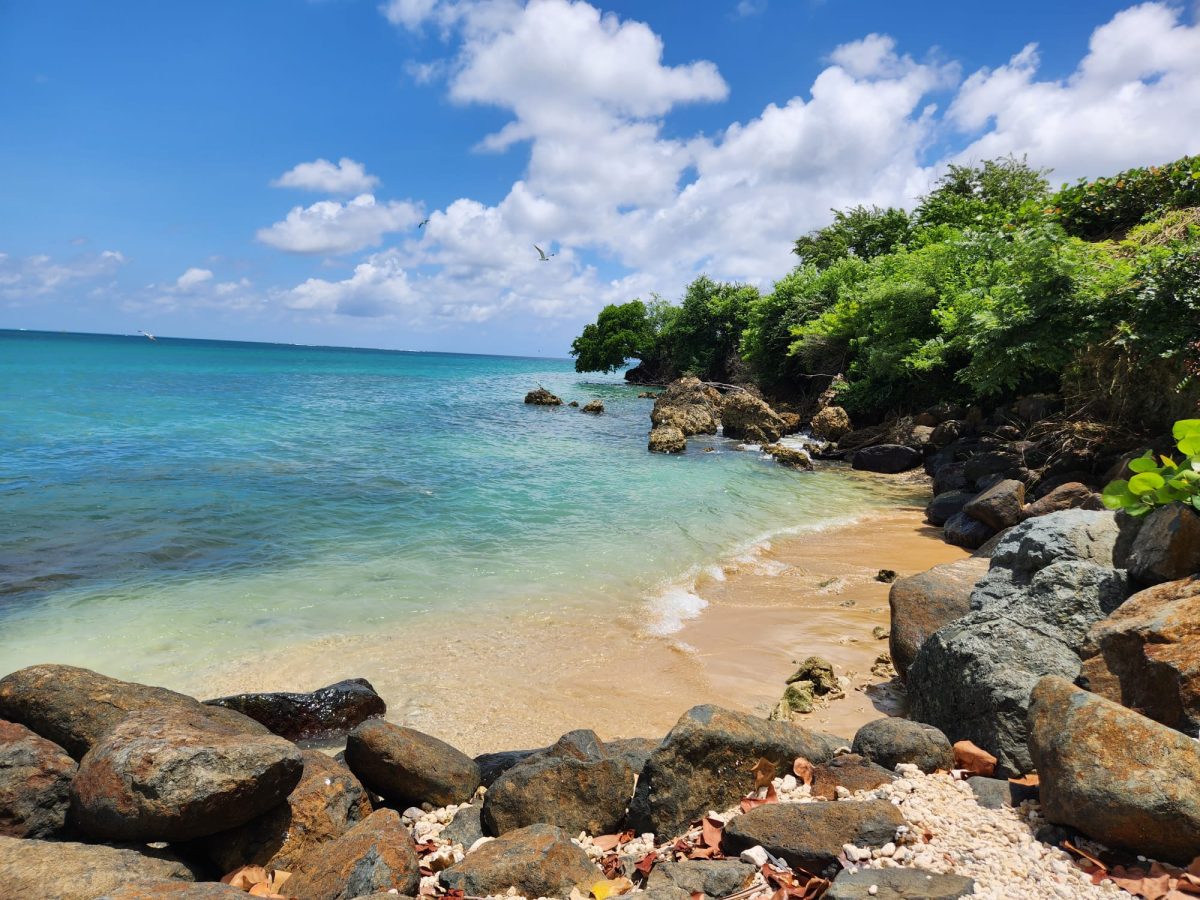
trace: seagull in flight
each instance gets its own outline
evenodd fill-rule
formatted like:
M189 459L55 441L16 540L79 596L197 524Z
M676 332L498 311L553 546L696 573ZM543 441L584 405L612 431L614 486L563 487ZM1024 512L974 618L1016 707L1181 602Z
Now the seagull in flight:
M429 223L430 219L427 218L423 220L418 224L418 229L422 228Z
M553 253L548 256L539 246L535 244L534 246L537 251L539 255L539 261L549 261L549 259L558 254Z
M156 337L152 334L140 329L138 333L143 335L151 341L156 341Z

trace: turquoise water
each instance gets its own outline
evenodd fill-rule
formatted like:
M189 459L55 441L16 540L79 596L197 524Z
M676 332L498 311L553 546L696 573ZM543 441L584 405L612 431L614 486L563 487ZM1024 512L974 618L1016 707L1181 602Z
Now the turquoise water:
M870 486L832 473L793 473L717 437L694 439L683 457L652 456L645 447L650 405L617 377L578 376L569 361L169 339L0 331L0 673L49 658L131 676L157 677L223 653L364 631L448 611L480 624L502 609L540 607L561 616L602 602L644 614L650 627L668 632L689 614L686 581L704 566L781 529L846 517L886 502ZM572 409L525 406L522 395L539 383L567 399L602 398L608 411L597 418Z

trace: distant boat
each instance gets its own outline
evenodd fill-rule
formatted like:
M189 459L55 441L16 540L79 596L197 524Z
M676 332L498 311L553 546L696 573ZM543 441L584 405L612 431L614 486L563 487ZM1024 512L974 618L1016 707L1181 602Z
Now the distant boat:
M145 331L139 330L139 334L143 335L151 341L156 341L156 337L152 334Z

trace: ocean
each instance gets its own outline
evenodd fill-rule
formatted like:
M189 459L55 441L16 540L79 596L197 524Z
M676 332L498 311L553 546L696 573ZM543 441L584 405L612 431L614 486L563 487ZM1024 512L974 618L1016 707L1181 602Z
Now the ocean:
M535 612L544 622L613 610L651 635L668 635L702 608L690 581L715 563L751 551L773 534L844 520L895 501L870 483L833 471L807 473L787 470L718 436L692 438L684 456L657 456L645 450L651 403L615 375L576 374L570 360L388 351L164 338L0 331L0 673L46 660L87 666L116 676L172 685L249 657L345 636L418 633L434 619L475 635L501 628L513 613ZM568 400L602 399L605 414L524 405L523 395L539 384Z

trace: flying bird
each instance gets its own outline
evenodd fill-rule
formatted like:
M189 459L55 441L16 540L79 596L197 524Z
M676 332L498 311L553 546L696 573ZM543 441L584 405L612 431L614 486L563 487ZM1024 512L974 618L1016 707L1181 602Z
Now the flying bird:
M549 261L550 258L556 255L556 253L553 253L548 256L538 245L533 245L537 251L539 255L539 261Z
M430 219L426 218L419 223L418 226L419 229L422 228L429 223Z
M156 341L156 337L152 334L145 331L139 330L138 333L143 335L151 341Z

